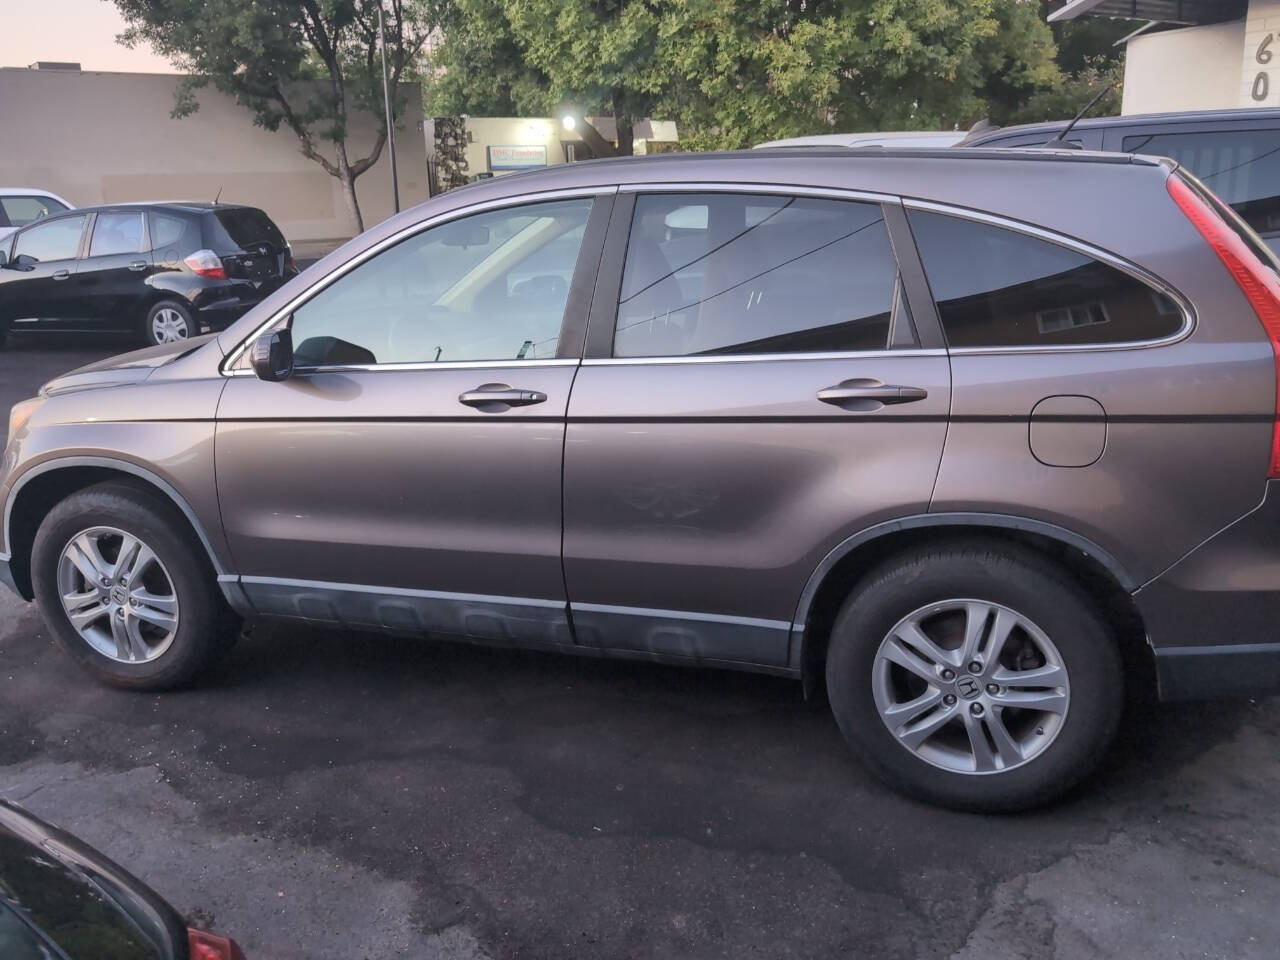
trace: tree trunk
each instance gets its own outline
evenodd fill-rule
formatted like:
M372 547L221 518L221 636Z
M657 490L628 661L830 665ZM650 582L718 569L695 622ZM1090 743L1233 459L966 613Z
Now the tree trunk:
M355 190L355 177L347 158L345 144L338 142L336 152L337 158L338 178L342 186L343 194L356 235L364 232L363 220Z
M614 97L613 110L616 128L617 155L622 156L631 156L634 152L634 121L625 107L620 97Z

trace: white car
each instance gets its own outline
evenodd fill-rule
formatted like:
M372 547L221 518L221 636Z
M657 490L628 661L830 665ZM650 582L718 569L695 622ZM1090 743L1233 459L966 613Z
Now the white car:
M70 202L55 194L40 189L0 187L0 241L4 240L18 229L34 221L74 208Z
M867 147L884 146L918 148L945 148L953 146L968 134L964 131L889 131L827 134L797 137L777 140L756 145L756 148L783 147Z

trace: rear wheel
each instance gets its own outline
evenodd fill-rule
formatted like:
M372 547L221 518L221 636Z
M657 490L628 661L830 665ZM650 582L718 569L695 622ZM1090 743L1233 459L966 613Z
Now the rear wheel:
M865 762L887 782L921 799L959 809L996 812L1024 809L1055 799L1094 769L1114 736L1122 705L1122 668L1114 642L1095 611L1067 577L1032 551L1006 546L923 550L887 562L851 594L834 626L827 664L827 685L836 721Z
M108 482L79 491L56 505L40 526L33 546L32 569L36 598L59 646L96 677L112 685L141 690L159 690L187 683L206 667L225 646L226 611L206 563L177 513L159 497L130 483Z
M190 338L193 334L195 327L190 309L177 301L167 300L153 305L146 316L143 331L143 338L148 346L176 342Z

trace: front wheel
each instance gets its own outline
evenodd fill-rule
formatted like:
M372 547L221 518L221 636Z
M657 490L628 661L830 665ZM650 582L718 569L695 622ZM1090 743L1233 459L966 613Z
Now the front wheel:
M195 328L194 322L190 309L178 301L166 300L155 304L148 312L143 327L143 339L148 346L176 342L188 339L193 335Z
M139 690L160 690L188 683L226 647L223 631L227 618L211 573L177 512L158 496L129 483L107 482L79 491L55 506L38 529L33 547L32 570L36 599L57 643L85 669L108 684Z
M1122 667L1113 639L1086 598L1055 566L1027 549L1004 546L923 550L888 561L849 597L833 628L826 673L830 702L841 730L871 769L891 784L916 797L956 809L992 812L1021 810L1046 803L1064 793L1095 768L1114 736L1122 706Z

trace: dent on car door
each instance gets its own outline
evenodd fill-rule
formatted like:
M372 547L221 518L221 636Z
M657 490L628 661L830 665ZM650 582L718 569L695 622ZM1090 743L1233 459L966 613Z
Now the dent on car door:
M544 644L570 643L560 558L562 453L565 410L579 356L592 283L612 196L607 193L504 206L439 223L392 244L309 296L291 314L297 369L289 380L269 384L240 369L229 379L217 417L217 477L226 531L247 595L260 612L317 620Z
M922 349L905 303L888 220L905 228L898 206L777 191L722 192L619 195L593 306L587 354L574 385L566 437L564 567L577 642L643 654L787 669L793 618L806 581L828 552L847 537L882 520L926 511L942 451L949 400L949 364L939 342Z

